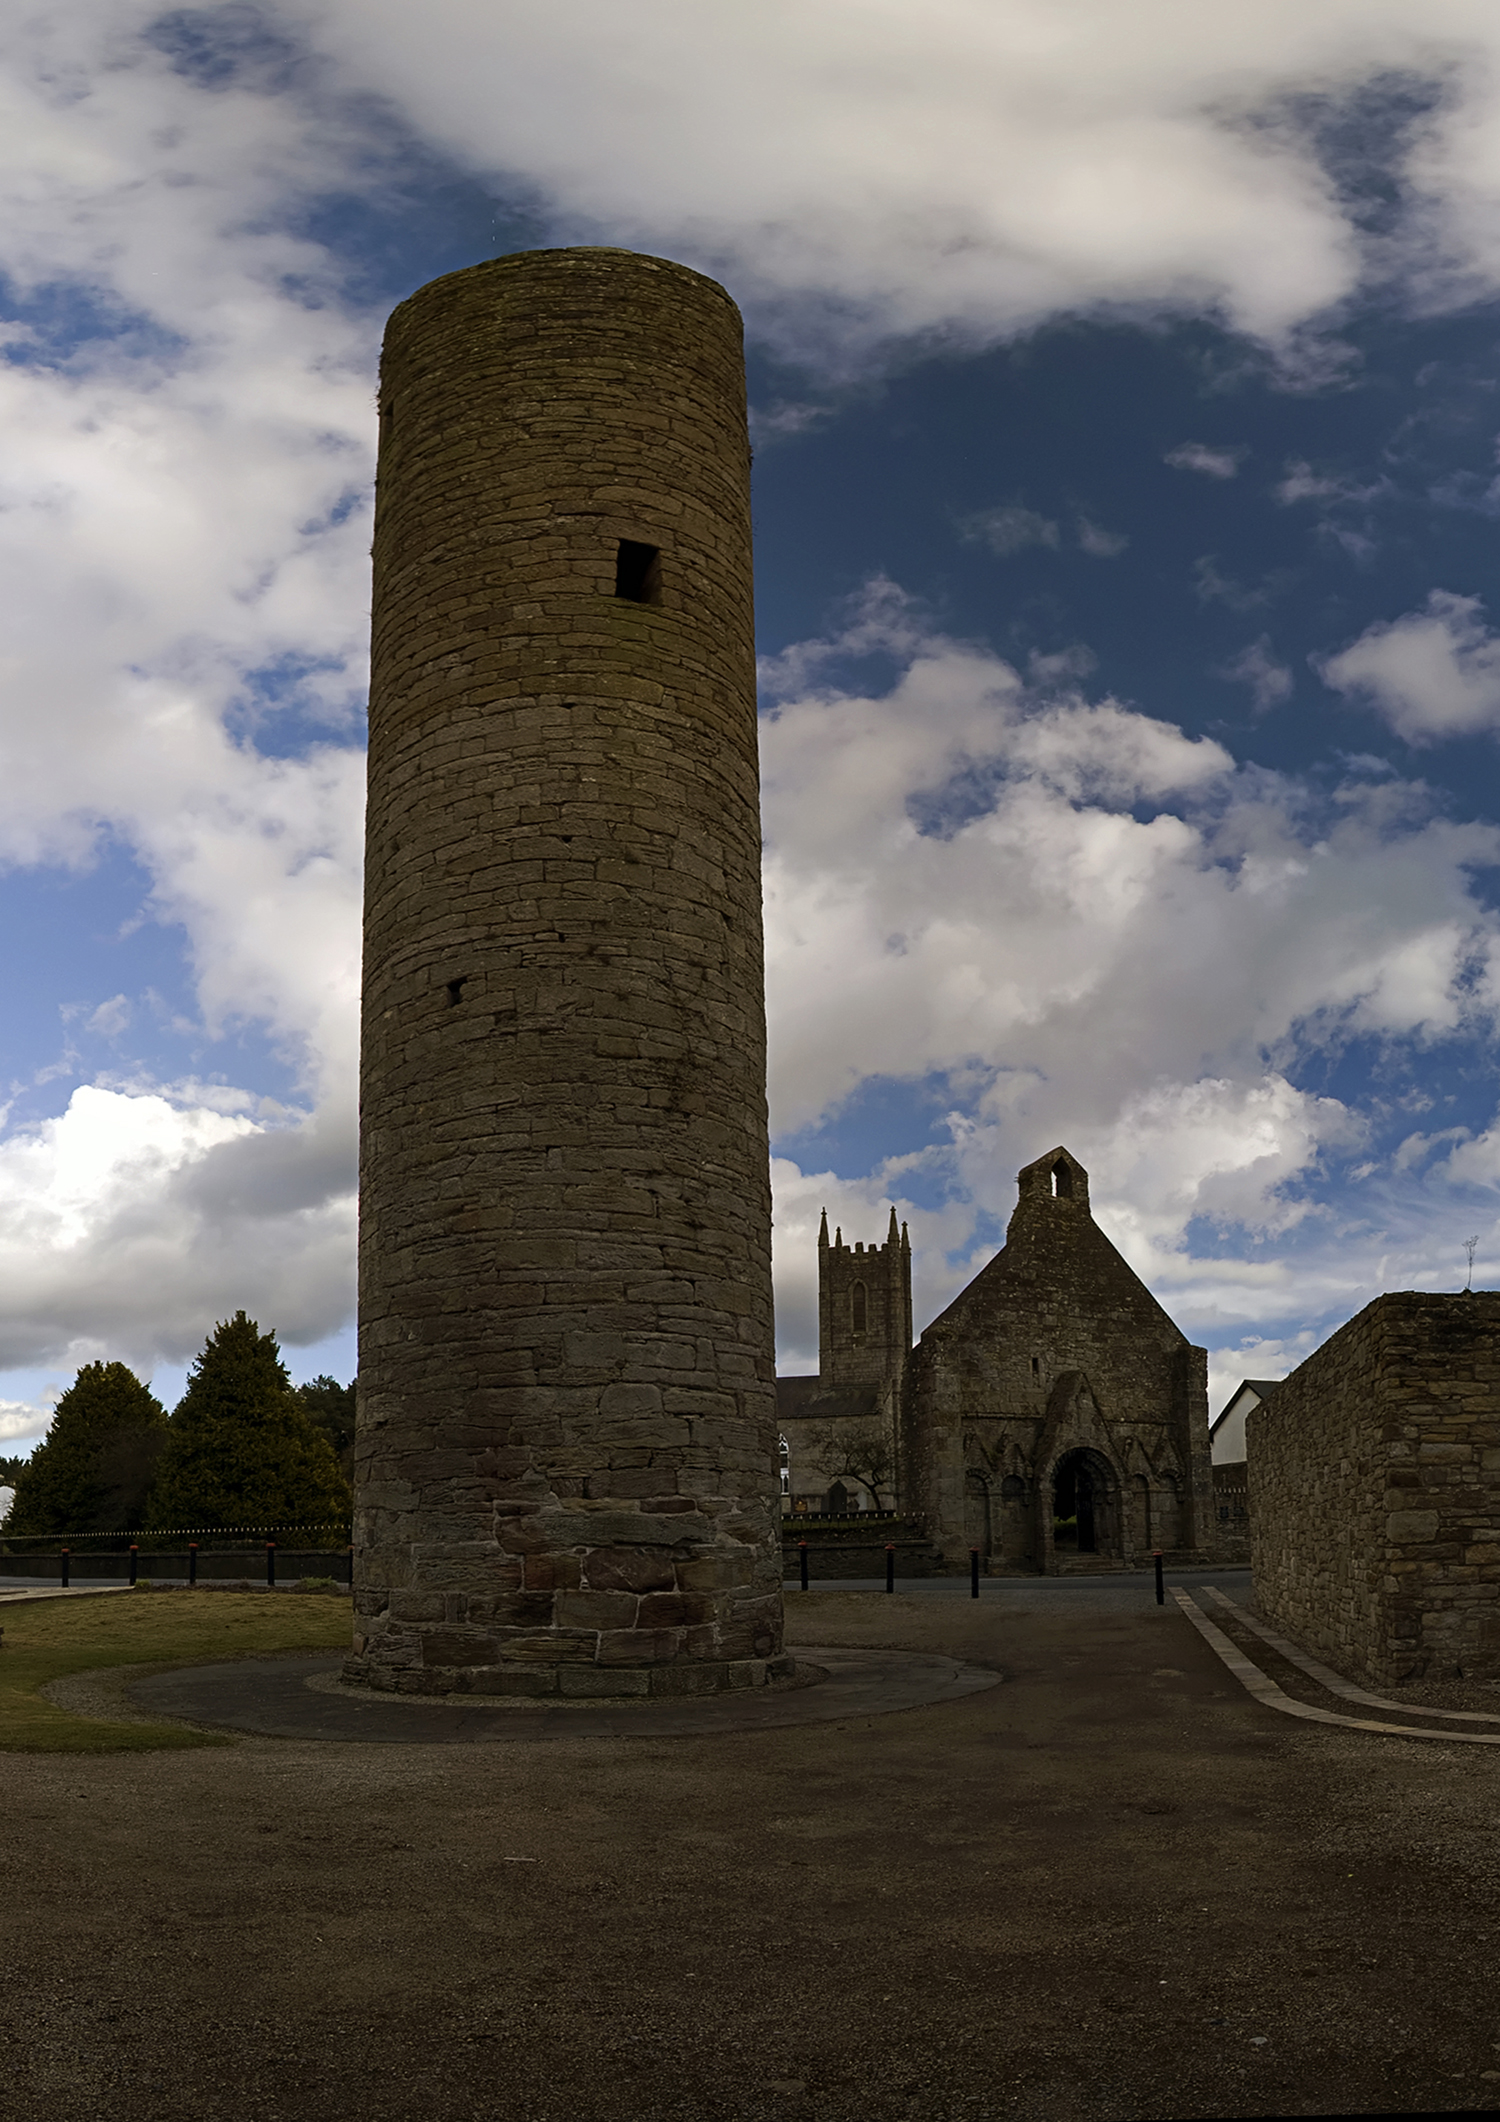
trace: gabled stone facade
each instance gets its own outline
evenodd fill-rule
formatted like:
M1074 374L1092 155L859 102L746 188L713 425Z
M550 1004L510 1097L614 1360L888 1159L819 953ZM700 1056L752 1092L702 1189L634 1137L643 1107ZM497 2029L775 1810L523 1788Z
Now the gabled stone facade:
M885 1247L849 1248L820 1236L820 1376L778 1381L778 1410L793 1469L792 1490L807 1483L813 1446L825 1455L810 1471L826 1479L828 1446L874 1422L890 1425L899 1508L916 1519L952 1569L967 1568L970 1548L979 1547L986 1569L1042 1572L1146 1564L1154 1549L1206 1559L1216 1552L1217 1530L1209 1457L1205 1352L1191 1345L1091 1218L1087 1171L1061 1146L1023 1169L1005 1248L910 1348L910 1250L894 1221Z
M1205 1351L1192 1346L1091 1218L1086 1170L1061 1146L1023 1169L1004 1249L924 1333L907 1366L902 1399L900 1478L903 1506L914 1511L954 1567L976 1546L991 1567L1043 1572L1145 1563L1154 1549L1206 1556L1213 1552L1215 1529L1209 1458Z

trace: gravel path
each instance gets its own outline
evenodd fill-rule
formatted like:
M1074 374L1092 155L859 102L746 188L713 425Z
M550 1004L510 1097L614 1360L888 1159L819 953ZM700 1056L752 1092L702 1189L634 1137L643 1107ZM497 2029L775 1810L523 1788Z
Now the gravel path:
M713 1736L465 1747L247 1739L223 1750L109 1757L7 1756L0 1830L7 1932L0 2029L10 2110L67 2122L346 2122L351 2114L385 2122L763 2122L1188 2122L1191 2117L1500 2111L1500 1757L1291 1723L1248 1698L1175 1608L1156 1609L1147 1585L1132 1605L1008 1595L1004 1603L823 1591L794 1613L798 1642L928 1651L1001 1670L1007 1683L941 1707Z

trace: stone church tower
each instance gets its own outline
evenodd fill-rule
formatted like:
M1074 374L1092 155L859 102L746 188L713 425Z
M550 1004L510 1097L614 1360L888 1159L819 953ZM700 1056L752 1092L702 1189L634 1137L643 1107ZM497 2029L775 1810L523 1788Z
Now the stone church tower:
M818 1240L819 1312L819 1370L815 1375L778 1377L777 1406L789 1513L887 1509L894 1505L897 1402L912 1337L911 1240L892 1209L886 1243L845 1245L841 1228L830 1241L826 1211L822 1215Z
M403 1691L674 1695L758 1684L782 1670L748 449L740 315L719 285L675 263L614 250L572 248L506 257L433 281L392 314L381 371L365 918L354 1680Z
M1023 1169L1004 1248L924 1333L905 1370L899 1456L902 1505L920 1519L951 1566L961 1566L976 1545L991 1567L1044 1572L1142 1564L1156 1548L1207 1560L1216 1541L1209 1449L1205 1350L1192 1346L1092 1219L1085 1168L1060 1146Z
M819 1294L819 1386L824 1392L846 1386L879 1386L899 1381L912 1340L911 1251L909 1239L892 1208L886 1245L845 1247L840 1229L830 1245L826 1209L822 1214L818 1244Z

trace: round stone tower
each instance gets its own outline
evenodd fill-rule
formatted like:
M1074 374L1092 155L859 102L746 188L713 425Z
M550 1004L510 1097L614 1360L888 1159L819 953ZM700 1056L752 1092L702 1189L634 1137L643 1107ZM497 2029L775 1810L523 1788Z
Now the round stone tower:
M720 286L674 262L583 247L510 256L437 279L395 310L384 343L376 530L365 922L354 1680L411 1692L681 1694L760 1684L784 1671L776 1472L749 482L740 315Z

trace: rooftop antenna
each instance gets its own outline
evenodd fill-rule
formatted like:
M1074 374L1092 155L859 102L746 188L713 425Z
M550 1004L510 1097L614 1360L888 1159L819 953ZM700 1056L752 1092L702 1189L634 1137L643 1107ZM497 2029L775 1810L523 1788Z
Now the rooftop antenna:
M1472 1277L1474 1258L1479 1236L1475 1235L1463 1240L1468 1262L1468 1273L1465 1285L1465 1293L1471 1293Z

